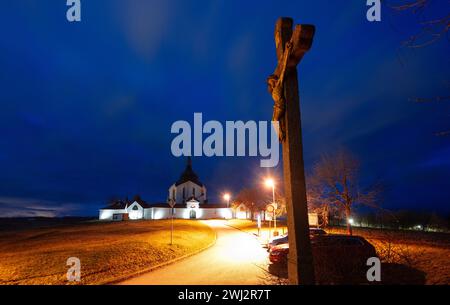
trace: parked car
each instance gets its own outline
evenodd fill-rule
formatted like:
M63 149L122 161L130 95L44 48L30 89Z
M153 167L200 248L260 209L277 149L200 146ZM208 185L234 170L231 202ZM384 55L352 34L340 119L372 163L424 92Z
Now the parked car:
M288 243L288 234L283 234L285 235L278 236L271 239L270 239L268 244L267 245L268 250L269 252L272 247L282 244L284 244Z
M310 233L310 237L315 236L321 235L325 235L327 234L325 230L318 228L311 228L309 229Z
M271 263L275 264L279 263L284 265L287 261L289 248L289 244L288 243L284 243L282 244L276 245L269 249L269 259Z
M311 239L311 245L316 263L326 264L331 262L338 263L343 266L349 264L360 264L366 262L367 258L376 256L376 251L373 245L372 245L362 237L358 236L340 235L317 235ZM289 247L288 243L274 245L269 252L269 260L273 263L283 263L287 262Z
M269 252L271 248L278 245L288 243L288 234L283 235L279 236L278 236L271 239L267 246ZM323 235L327 234L323 229L315 228L311 228L309 229L310 233L310 238L315 238L313 237Z

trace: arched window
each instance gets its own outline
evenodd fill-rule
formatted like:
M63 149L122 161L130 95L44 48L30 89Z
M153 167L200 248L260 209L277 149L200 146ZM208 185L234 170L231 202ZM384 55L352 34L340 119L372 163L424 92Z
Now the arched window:
M137 205L136 205L131 209L134 210L138 210L139 209Z
M175 200L175 189L172 189L172 199Z
M185 195L185 187L183 187L183 198L184 200L186 196Z

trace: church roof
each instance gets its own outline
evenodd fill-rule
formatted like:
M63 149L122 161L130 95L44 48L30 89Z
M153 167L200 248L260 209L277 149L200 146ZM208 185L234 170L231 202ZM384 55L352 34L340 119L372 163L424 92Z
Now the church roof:
M191 201L195 201L200 202L200 201L197 197L193 196L191 196L187 198L186 201L186 202Z
M200 186L204 186L203 185L200 181L196 173L193 171L192 166L192 162L190 157L188 157L187 165L183 173L182 173L180 177L175 184L175 186L177 186L189 181L190 181Z
M101 209L111 209L113 210L124 209L126 208L135 202L137 202L140 206L144 208L148 208L151 207L150 205L143 200L141 198L139 195L136 195L131 201L127 199L125 200L117 200L113 202L109 205Z
M116 200L118 201L115 201L109 205L101 209L111 209L116 210L121 209L125 209L125 208L127 205L127 201L120 200Z
M130 204L131 204L135 202L136 202L144 208L147 208L151 207L150 204L149 204L142 199L139 195L136 195L133 199Z
M159 208L170 208L169 204L167 203L154 203L150 205L150 207ZM186 204L182 203L178 203L173 207L176 208L186 208Z

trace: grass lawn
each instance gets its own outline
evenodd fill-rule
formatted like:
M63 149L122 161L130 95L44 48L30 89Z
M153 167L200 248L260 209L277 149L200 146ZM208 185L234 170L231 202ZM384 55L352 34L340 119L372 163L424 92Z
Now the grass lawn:
M78 257L81 262L81 284L101 284L108 283L123 277L130 276L172 259L186 255L207 247L215 240L215 232L200 221L182 220L174 220L174 244L170 246L170 220L159 220L157 221L131 221L111 223L97 222L78 224L67 226L52 226L45 228L37 228L27 229L19 228L3 229L0 233L0 284L67 284L66 273L69 267L65 264L69 257Z

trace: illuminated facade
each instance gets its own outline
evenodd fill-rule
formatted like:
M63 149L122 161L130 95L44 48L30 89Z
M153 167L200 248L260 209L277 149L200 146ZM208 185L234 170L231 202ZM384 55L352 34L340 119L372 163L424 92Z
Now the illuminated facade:
M170 186L168 193L168 198L166 203L157 203L151 204L147 203L137 196L132 200L120 200L115 202L109 206L99 210L99 220L123 220L154 219L165 219L170 218L172 209L169 205L169 202L174 202L173 213L174 218L189 219L229 219L233 217L232 209L220 204L209 204L206 195L206 187L202 184L192 168L192 163L189 157L186 167L177 182Z

